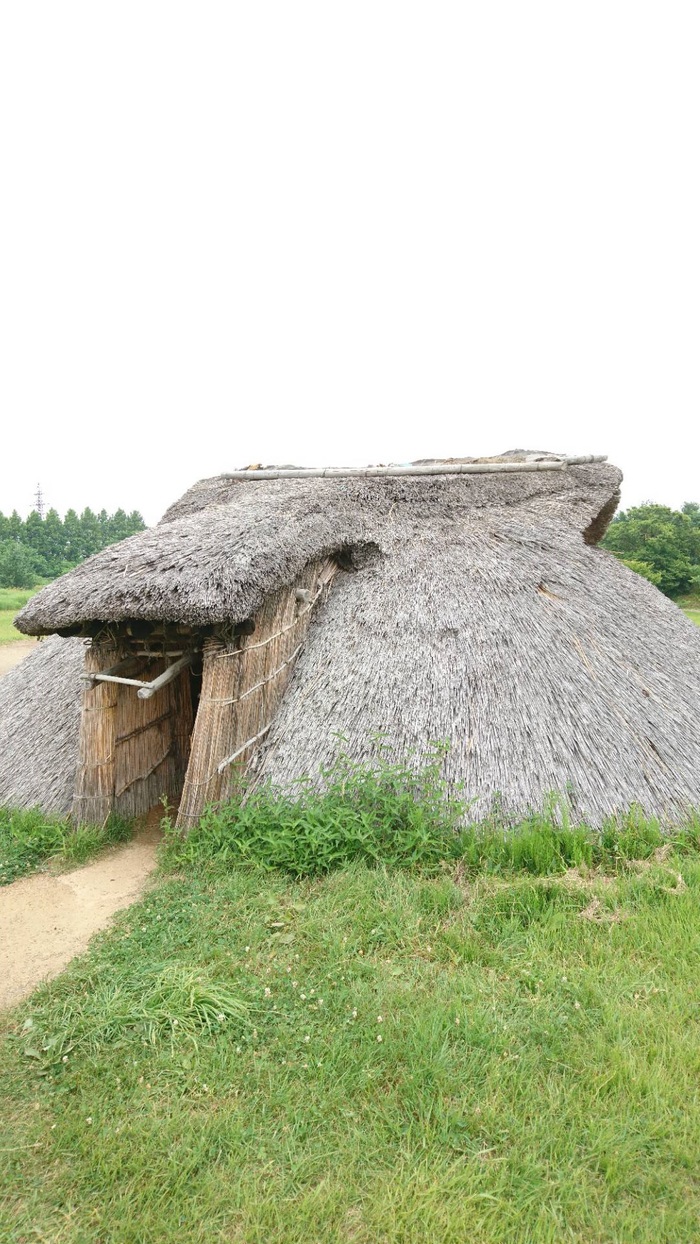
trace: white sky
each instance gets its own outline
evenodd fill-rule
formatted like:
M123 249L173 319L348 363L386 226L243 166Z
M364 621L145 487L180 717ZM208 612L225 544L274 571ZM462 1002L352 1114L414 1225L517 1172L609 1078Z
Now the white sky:
M626 472L624 502L700 500L700 159L700 10L696 2L491 0L216 2L15 2L0 8L0 509L29 511L37 479L56 508L139 508L150 522L195 479L256 461L341 465L496 452L517 447L606 454Z

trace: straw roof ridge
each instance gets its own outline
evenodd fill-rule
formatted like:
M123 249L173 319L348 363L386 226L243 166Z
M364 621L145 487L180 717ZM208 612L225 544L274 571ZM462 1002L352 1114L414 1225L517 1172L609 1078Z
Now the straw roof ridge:
M386 553L400 528L404 542L420 541L429 530L439 542L473 522L508 526L507 514L516 514L535 539L561 540L572 529L578 539L619 496L620 471L604 463L531 474L263 481L242 482L221 477L198 481L155 527L103 550L48 586L29 601L16 620L18 628L28 634L47 633L92 620L119 621L131 618L202 625L225 622L238 623L255 612L269 593L292 582L310 561L344 550L351 563L365 564L369 553Z

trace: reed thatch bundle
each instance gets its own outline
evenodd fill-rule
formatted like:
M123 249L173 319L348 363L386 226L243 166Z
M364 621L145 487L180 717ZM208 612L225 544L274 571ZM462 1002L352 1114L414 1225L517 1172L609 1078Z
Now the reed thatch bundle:
M567 791L576 816L597 823L607 814L639 803L648 813L672 816L700 800L700 633L673 603L597 545L619 501L620 471L599 462L525 473L328 479L214 479L200 482L169 510L159 525L100 553L32 598L19 617L19 628L30 634L128 621L181 624L206 632L263 615L272 596L302 582L308 567L334 557L341 567L327 600L320 602L275 719L255 748L257 773L277 784L316 774L343 748L356 760L373 760L381 734L396 756L419 758L430 742L449 742L444 772L452 783L463 783L476 817L484 816L496 795L507 813L520 814L552 790ZM221 736L230 740L241 724L229 721Z
M82 685L80 681L85 650L83 641L52 636L43 641L19 664L0 679L0 805L24 807L40 806L46 811L62 815L70 811L75 780Z

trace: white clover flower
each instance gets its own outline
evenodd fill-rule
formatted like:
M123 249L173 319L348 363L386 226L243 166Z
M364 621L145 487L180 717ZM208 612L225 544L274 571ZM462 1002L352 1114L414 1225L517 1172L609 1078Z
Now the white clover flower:
M377 1021L378 1023L382 1023L383 1022L383 1018L380 1014L378 1017L377 1015Z
M381 1043L383 1040L382 1036L380 1033L377 1037L377 1042Z
M308 1035L307 1034L304 1038L304 1042L307 1043L311 1042L310 1041L310 1036Z
M307 996L305 993L301 993L300 996L301 1000L306 1000Z
M265 997L270 997L271 995L271 990L269 987L265 987L264 994Z

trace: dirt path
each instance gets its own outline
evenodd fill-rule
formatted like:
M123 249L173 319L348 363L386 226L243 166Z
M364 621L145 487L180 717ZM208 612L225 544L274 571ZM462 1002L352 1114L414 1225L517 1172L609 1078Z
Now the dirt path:
M110 851L84 867L54 876L41 874L22 879L0 890L0 1010L14 1005L34 990L38 984L59 974L73 957L83 952L94 934L107 926L114 913L138 900L156 863L156 850L160 835L158 828L147 828L125 846Z
M5 644L0 644L0 678L8 672L36 647L37 640L33 639L21 640Z

